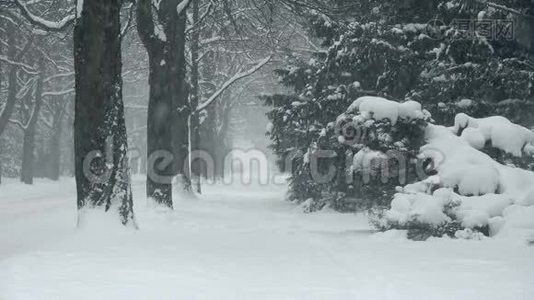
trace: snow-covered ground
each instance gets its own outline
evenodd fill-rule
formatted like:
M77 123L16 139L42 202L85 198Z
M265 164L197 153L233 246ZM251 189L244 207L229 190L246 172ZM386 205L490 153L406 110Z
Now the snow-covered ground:
M55 183L41 181L28 188L12 181L0 186L0 299L293 299L534 299L534 246L495 239L477 241L434 239L424 242L409 241L393 233L372 235L364 215L341 214L325 211L314 214L303 214L299 208L283 200L285 187L251 185L209 186L199 199L176 201L175 211L170 213L147 208L144 198L144 183L140 178L134 181L135 207L140 230L136 231L124 228L95 224L89 228L76 229L75 189L73 180L67 179Z

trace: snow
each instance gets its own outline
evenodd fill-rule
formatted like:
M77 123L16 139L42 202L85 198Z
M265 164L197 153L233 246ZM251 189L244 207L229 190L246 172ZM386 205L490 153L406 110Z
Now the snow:
M453 211L465 228L473 228L489 225L491 235L500 238L513 236L524 242L527 237L534 234L534 222L526 221L517 221L534 219L534 172L499 164L487 155L477 150L481 143L479 135L498 130L491 127L497 124L512 124L507 120L500 117L488 118L476 123L479 127L467 127L460 138L454 134L460 127L470 126L475 121L463 114L456 117L455 128L450 129L442 126L429 125L426 130L426 140L428 144L421 148L421 157L430 157L436 162L434 167L438 174L422 182L409 185L395 195L391 208L387 213L387 218L392 221L403 223L412 220L438 225L448 221L442 211L447 204L459 204ZM443 188L436 190L432 195L428 192L433 184ZM470 232L459 232L458 236L473 238ZM508 212L511 208L515 208L514 213ZM452 191L456 188L459 194ZM519 126L514 128L520 130Z
M399 118L410 119L422 119L424 116L421 104L415 101L408 101L406 102L398 104Z
M449 172L456 173L459 177L466 176L458 173L469 172L481 182L485 182L484 184L478 183L479 187L466 188L471 190L466 193L477 195L476 190L485 189L485 190L500 189L502 193L508 194L517 201L533 190L528 190L534 183L534 173L528 171L499 164L487 155L470 146L468 142L461 137L458 137L451 133L449 129L439 126L432 125L427 127L427 135L428 145L422 148L424 153L426 149L434 150L438 149L445 159L438 167L441 176L447 177Z
M58 21L50 21L38 16L33 14L27 7L28 3L23 3L20 1L18 1L18 7L24 12L25 16L33 22L38 23L42 27L48 29L53 29L57 30L65 28L68 24L75 20L78 16L79 12L81 17L81 9L77 6L81 4L78 1L76 7L77 11L76 14L70 14L66 16L62 19ZM83 8L83 2L81 7Z
M410 32L415 33L426 29L429 25L427 24L414 23L410 23L408 24L404 24L403 27L403 31L406 32Z
M420 103L413 101L409 101L402 103L385 99L380 97L368 96L357 98L348 108L347 112L352 113L358 111L362 114L368 113L374 120L390 120L392 124L395 124L399 118L408 119L421 119L428 116L428 112L423 111Z
M191 0L182 0L177 6L177 14L179 15L186 9L189 4Z
M439 225L447 221L451 221L449 217L443 213L443 205L444 207L443 199L429 195L421 194L402 194L398 193L395 197L391 205L391 209L387 213L387 218L392 221L396 221L402 224L408 222L406 221L415 220L434 225Z
M474 101L470 99L463 99L456 103L456 105L461 108L466 108L471 107L474 103Z
M444 186L453 188L457 187L461 195L481 195L498 192L499 187L499 173L497 169L490 165L465 162L465 164L461 164L461 160L456 163L447 164L440 169L440 176Z
M521 239L525 239L530 240L530 242L534 241L534 235L531 228L534 228L534 206L525 207L517 205L513 205L508 207L504 210L503 215L504 220L499 231L499 235L505 238Z
M484 148L484 147L486 143L486 139L484 135L478 130L474 128L466 128L462 133L461 137L467 141L471 147L472 147L479 150Z
M490 142L493 147L500 149L515 156L520 157L523 155L523 149L527 146L534 145L534 132L524 127L514 124L504 117L495 116L477 119L462 113L456 116L454 128L457 133L463 128L470 128L469 134L464 137L469 141L476 145L481 144L481 137L484 137L484 142Z
M374 151L366 147L357 152L354 156L352 166L352 171L362 171L362 174L367 175L371 174L372 169L377 166L379 166L388 158L386 154L378 151Z
M155 9L158 10L159 10L160 5L162 0L152 0L152 4Z
M84 0L77 0L76 3L76 14L77 18L81 18L81 17L83 10L83 6Z
M427 128L427 135L428 145L422 148L423 154L427 149L439 154L446 158L438 167L439 174L449 188L458 185L462 185L461 194L469 194L476 195L498 190L514 199L514 203L524 205L534 205L534 172L502 165L498 163L485 154L477 150L481 141L474 141L482 136L491 138L493 146L505 150L507 149L512 152L520 152L519 141L525 143L530 140L532 132L527 129L512 123L501 117L493 117L482 119L474 119L460 113L456 118L454 132L458 132L458 128L468 126L464 131L470 130L460 137L455 136L448 128L432 125Z
M462 197L460 209L464 211L482 211L490 217L502 216L504 209L512 204L512 199L506 196L495 194L487 194L482 196L468 197Z
M495 147L517 156L530 153L530 146L534 145L534 132L521 126L514 124L504 117L496 116L477 119L462 113L456 116L454 127L450 128L429 123L425 130L425 140L427 144L420 148L420 159L430 158L433 162L432 167L437 174L422 181L398 188L390 207L385 214L384 225L392 224L396 226L410 225L416 222L434 226L444 225L458 220L465 229L458 233L457 237L468 239L482 239L475 230L489 225L490 235L502 237L508 235L522 236L525 243L525 235L516 234L517 228L508 226L504 211L514 205L531 208L534 204L534 172L500 164L481 151L489 141ZM347 110L348 114L360 112L352 119L359 124L375 120L389 119L394 124L400 119L429 119L429 113L423 109L420 103L413 101L401 103L377 97L362 97L354 101ZM351 170L369 174L371 168L378 167L385 154L364 148L354 155ZM534 237L534 226L527 222L520 230ZM464 99L457 104L464 106L472 105L472 100ZM343 121L347 114L343 114L338 118L338 122Z
M390 224L405 225L417 222L434 226L439 226L458 220L464 229L457 232L456 237L467 239L481 239L481 235L472 229L489 226L491 236L510 236L521 237L523 243L531 234L534 240L534 222L522 222L520 226L509 225L510 218L506 216L506 211L515 205L525 208L516 214L518 219L527 221L534 202L534 172L500 164L481 151L489 141L492 146L517 156L530 153L534 140L534 132L521 126L514 124L504 117L496 116L477 119L462 113L456 116L454 127L449 128L429 123L425 130L425 140L427 144L420 149L420 159L430 158L433 162L432 167L437 174L426 179L397 189L390 208L385 214L384 225ZM352 103L346 112L351 113L360 112L354 118L355 122L363 123L370 119L382 120L389 119L394 125L399 118L406 119L428 118L430 114L423 109L420 103L413 101L401 103L377 97L361 97ZM367 171L384 157L383 153L364 148L353 156L352 171ZM472 100L464 99L457 104L465 107L472 105Z
M480 227L492 224L491 218L502 217L504 209L511 205L513 201L509 197L495 194L487 194L487 195L472 197L464 197L456 195L455 200L460 203L460 205L455 214L462 219L462 225L469 228ZM493 230L493 235L497 234L500 230L497 229Z
M94 226L76 230L75 188L73 179L65 179L56 183L41 181L31 188L12 181L0 185L0 299L301 299L427 299L430 294L432 299L531 299L534 292L534 255L530 246L491 239L472 241L445 239L432 239L424 243L407 241L403 230L372 235L364 215L340 214L328 210L314 214L303 214L298 207L284 200L285 186L240 185L206 186L204 195L195 200L178 200L173 211L158 211L147 207L144 197L144 183L141 178L134 178L135 207L140 231L100 223L98 214L94 216ZM518 221L505 226L527 226L533 212L509 208L504 216Z
M154 33L157 38L162 41L167 41L167 37L164 31L164 29L162 25L158 22L155 22L154 27Z
M364 97L366 98L360 98L361 102L359 106L359 112L367 112L371 113L374 119L378 120L382 120L389 119L393 125L397 122L399 111L399 106L397 102L392 101L376 97L370 98Z
M500 173L498 169L498 164L488 156L470 146L468 142L462 138L455 135L447 128L430 124L427 128L426 137L428 144L422 147L421 152L423 156L430 157L440 156L441 163L437 167L443 186L452 188L458 187L461 195L478 195L496 192L499 188L500 180Z
M271 122L269 122L266 126L266 133L272 133L272 132L274 128L274 124Z

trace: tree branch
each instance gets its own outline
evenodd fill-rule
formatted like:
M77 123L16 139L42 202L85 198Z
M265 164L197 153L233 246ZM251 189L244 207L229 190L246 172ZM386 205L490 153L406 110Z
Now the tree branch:
M60 96L69 94L74 92L75 90L74 88L70 88L65 90L59 91L53 91L43 92L42 97L53 96Z
M200 105L195 111L200 111L206 108L213 102L228 88L237 81L245 77L249 76L253 74L260 69L265 65L271 60L273 55L272 54L260 61L252 68L244 72L240 72L236 74L222 85L222 87L213 94L211 95L209 99Z
M135 8L133 3L128 6L127 8L128 10L128 17L125 26L121 29L120 36L121 41L124 37L132 27L133 13Z
M182 0L177 6L176 11L177 9L177 14L179 15L185 12L187 9L192 0L186 0ZM194 1L200 1L198 0L193 0Z
M197 29L202 22L203 24L204 19L211 13L212 9L214 6L214 2L212 1L211 0L206 10L199 18L198 22L195 23L197 24L193 24L188 28L186 29L186 33L188 33L194 30L199 30ZM194 0L197 1L199 0Z
M0 61L7 63L7 64L20 67L27 73L34 75L38 74L37 70L31 66L28 65L24 63L13 61L10 60L10 59L5 56L0 56Z
M61 20L56 22L47 20L33 14L21 0L15 0L15 4L20 10L22 15L33 25L45 30L58 32L69 26L74 23L76 17L75 13L71 12L71 14L65 17Z

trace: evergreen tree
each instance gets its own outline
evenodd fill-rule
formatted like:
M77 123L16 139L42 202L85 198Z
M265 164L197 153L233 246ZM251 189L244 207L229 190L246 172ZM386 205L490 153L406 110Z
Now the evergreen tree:
M345 17L337 19L317 10L310 11L308 15L311 31L329 48L325 53L316 53L312 60L294 58L287 69L278 71L283 83L292 88L294 93L265 97L266 104L273 107L268 115L273 125L270 134L275 152L287 168L289 155L294 152L293 172L290 178L290 199L301 202L311 198L322 207L326 198L338 200L330 201L334 207L340 198L348 199L383 190L371 185L356 187L342 183L339 175L327 184L314 182L305 154L310 149L333 150L337 155L329 164L338 170L337 174L347 174L346 163L354 151L335 142L338 134L331 130L334 120L357 98L364 95L378 96L402 102L411 100L424 104L436 122L446 124L451 122L457 113L465 112L475 117L479 117L494 113L500 114L521 125L532 125L534 70L531 66L528 47L523 46L508 31L518 17L516 11L529 13L524 2L513 3L514 12L480 1L437 1L361 1L351 6ZM366 131L395 136L390 145L376 142L366 146L371 150L393 150L395 142L411 135L418 139L426 121L419 123L402 123L395 125L377 121ZM420 140L409 147L399 147L413 157L420 144ZM376 200L385 195L378 194L370 197Z

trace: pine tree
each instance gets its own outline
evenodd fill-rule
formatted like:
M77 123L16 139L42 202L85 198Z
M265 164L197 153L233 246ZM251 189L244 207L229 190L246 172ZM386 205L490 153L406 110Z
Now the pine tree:
M328 130L336 119L351 102L364 95L380 96L401 102L412 100L423 103L437 123L448 124L457 113L465 112L475 117L498 113L521 125L532 125L534 71L531 66L528 47L521 46L515 37L504 34L515 15L507 10L498 9L482 1L417 1L361 1L352 5L343 18L334 18L320 11L309 11L310 29L328 48L326 54L318 53L309 61L297 58L290 62L291 68L278 71L283 83L292 88L294 93L286 95L275 95L265 98L267 104L273 108L268 116L273 124L270 134L275 152L286 165L289 153L297 153L290 182L290 198L300 202L312 198L323 206L325 197L332 199L358 197L383 189L361 186L353 189L336 178L329 184L318 184L311 179L309 167L304 158L309 149L333 150L338 156L330 163L342 174L347 172L344 163L352 153L334 141L337 135ZM404 128L395 128L390 124L378 122L368 129L372 132L393 134L400 139L421 131L425 124L405 124ZM524 2L517 1L515 10L529 12ZM388 146L377 143L368 148L374 150L387 150ZM481 24L490 24L491 37L482 29ZM409 151L412 156L417 147L416 142ZM386 196L379 193L370 198L376 199Z

